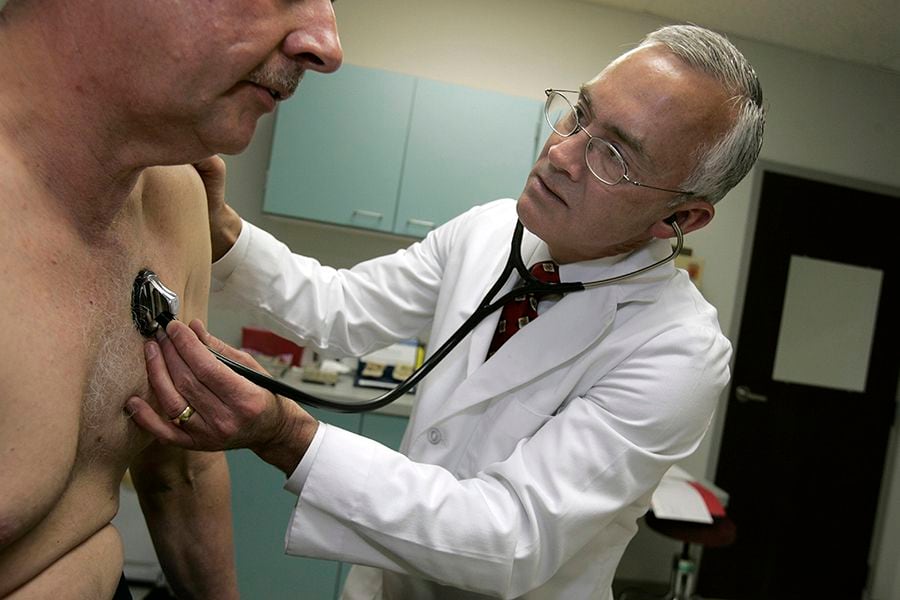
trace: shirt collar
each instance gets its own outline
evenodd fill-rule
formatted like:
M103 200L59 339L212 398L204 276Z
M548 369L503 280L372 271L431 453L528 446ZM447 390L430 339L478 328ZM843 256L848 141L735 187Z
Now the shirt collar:
M671 253L671 244L668 240L654 239L637 249L626 253L585 261L560 265L560 281L565 282L576 281L589 282L619 276L642 268L660 260ZM522 257L526 267L545 260L552 260L549 249L545 242L526 229L523 234ZM648 282L671 276L671 262L637 276L633 281L641 281Z

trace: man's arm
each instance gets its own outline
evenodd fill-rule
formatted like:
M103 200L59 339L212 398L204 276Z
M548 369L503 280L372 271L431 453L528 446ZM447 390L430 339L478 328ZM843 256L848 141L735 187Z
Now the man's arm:
M144 515L167 580L179 598L221 599L238 598L234 557L228 467L223 453L197 453L153 443L133 462L130 469Z
M168 580L180 598L234 598L238 597L234 556L229 475L224 453L205 454L154 444L140 454L130 465L133 481L161 564ZM145 198L145 208L154 227L165 230L169 240L179 248L178 263L169 267L186 272L180 318L206 318L210 276L210 241L204 234L207 226L207 200L203 185L192 169L175 167L155 170L152 176L157 177L156 195Z

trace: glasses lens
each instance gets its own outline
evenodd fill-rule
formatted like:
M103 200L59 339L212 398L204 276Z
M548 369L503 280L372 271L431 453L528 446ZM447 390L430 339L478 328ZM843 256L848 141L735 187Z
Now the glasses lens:
M551 92L548 97L545 106L545 117L548 123L557 134L564 136L568 136L575 132L577 128L576 112L571 103L561 94L557 92Z
M593 174L604 183L614 185L620 182L625 174L625 163L618 151L610 144L598 138L592 137L586 148L586 161Z

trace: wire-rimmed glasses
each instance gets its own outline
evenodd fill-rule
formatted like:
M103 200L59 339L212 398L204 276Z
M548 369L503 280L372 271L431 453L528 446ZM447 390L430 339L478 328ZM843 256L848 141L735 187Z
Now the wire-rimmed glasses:
M653 186L639 182L629 177L627 164L619 152L610 142L589 133L580 121L579 110L564 94L579 95L578 91L545 89L547 98L544 109L544 116L553 131L562 137L569 137L582 130L589 138L585 148L585 161L592 174L603 183L612 186L624 181L636 186L685 195L693 195L694 192Z

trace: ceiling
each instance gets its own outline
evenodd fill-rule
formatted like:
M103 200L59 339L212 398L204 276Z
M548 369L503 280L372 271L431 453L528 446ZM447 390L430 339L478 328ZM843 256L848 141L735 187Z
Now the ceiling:
M900 73L900 0L610 0L580 0L589 3L652 15L677 22L689 22L708 27L728 35L761 41L825 56L881 68Z

